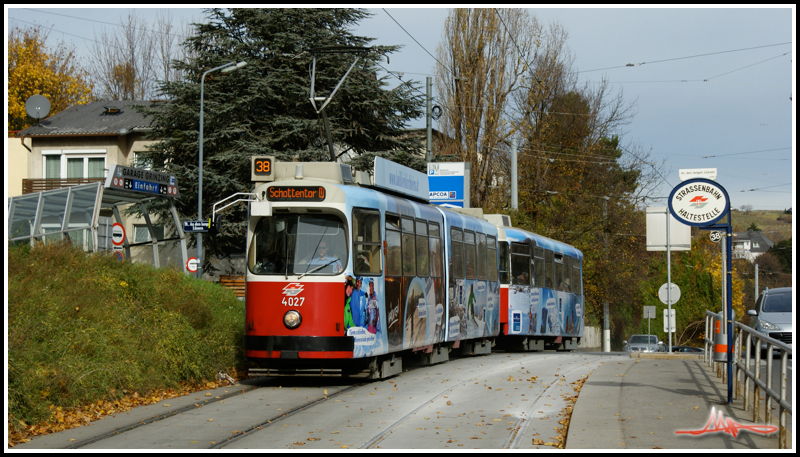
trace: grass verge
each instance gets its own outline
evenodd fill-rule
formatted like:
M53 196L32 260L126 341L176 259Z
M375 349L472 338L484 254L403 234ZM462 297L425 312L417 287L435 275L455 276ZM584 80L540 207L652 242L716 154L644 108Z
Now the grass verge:
M117 261L110 255L89 254L67 243L42 246L8 246L8 301L7 328L9 437L42 433L45 424L67 428L70 422L80 422L128 406L144 403L213 383L215 374L220 371L231 373L243 366L242 346L244 304L229 290L210 282L193 279L179 271Z

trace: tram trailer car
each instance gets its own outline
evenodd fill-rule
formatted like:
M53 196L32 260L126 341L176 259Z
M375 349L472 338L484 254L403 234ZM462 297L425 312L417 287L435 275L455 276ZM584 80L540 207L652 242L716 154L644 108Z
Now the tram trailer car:
M584 334L583 310L584 299L582 287L582 253L574 247L528 231L511 227L508 216L500 215L486 215L485 218L497 226L499 231L499 262L501 330L498 340L499 346L505 349L529 351L538 351L546 349L565 350L575 350Z
M417 199L370 187L367 173L352 174L349 166L335 163L311 163L277 162L270 158L253 158L252 178L256 185L249 208L246 281L245 352L248 361L257 367L249 372L262 375L301 374L359 376L382 378L402 372L401 354L420 353L428 363L446 362L452 349L468 354L490 353L493 340L500 332L500 285L498 279L498 228L485 220L450 211Z

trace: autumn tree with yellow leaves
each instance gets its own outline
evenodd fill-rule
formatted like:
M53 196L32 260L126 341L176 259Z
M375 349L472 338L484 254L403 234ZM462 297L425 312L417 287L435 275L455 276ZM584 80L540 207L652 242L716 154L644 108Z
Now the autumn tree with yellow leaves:
M49 48L46 43L50 31L38 25L28 29L12 28L8 35L8 130L21 130L33 124L35 120L27 116L24 103L33 95L41 95L47 98L51 106L50 113L57 113L72 105L88 103L92 100L92 86L89 82L86 72L79 67L74 50L69 48L65 43L60 42L53 48Z
M722 258L719 245L712 242L698 231L693 237L691 250L671 253L671 281L681 289L680 299L671 307L676 311L676 331L672 340L672 345L685 345L701 347L704 340L706 310L718 312L722 309ZM666 343L668 336L663 330L663 310L668 307L658 299L658 290L666 281L666 253L660 252L653 255L646 275L646 280L642 282L640 304L644 306L656 306L656 318L650 331ZM744 289L745 282L735 262L731 275L732 281L732 305L736 320L747 324L745 296ZM624 318L629 319L631 329L647 330L647 321L642 319L641 306L637 306Z
M573 58L567 44L568 32L557 21L545 28L525 9L453 9L447 19L437 57L437 88L443 108L439 129L455 140L439 152L437 160L471 162L471 204L488 212L510 213L514 225L576 246L584 253L583 270L586 325L601 325L604 302L608 302L612 317L624 315L639 302L640 281L647 266L643 209L662 177L663 165L656 165L639 146L622 143L620 130L632 120L636 103L625 100L621 91L614 92L607 80L579 83L578 73L572 66ZM517 140L518 211L510 206L511 139ZM612 325L612 334L625 333L626 319Z
M521 89L528 68L526 62L534 52L541 30L536 18L523 9L459 9L452 10L445 22L442 41L437 50L436 86L443 105L443 114L440 120L440 130L455 140L437 152L447 160L471 162L471 204L476 207L490 204L492 194L498 193L498 177L501 155L508 150L509 139L518 131L516 123L507 115L513 107L513 93Z

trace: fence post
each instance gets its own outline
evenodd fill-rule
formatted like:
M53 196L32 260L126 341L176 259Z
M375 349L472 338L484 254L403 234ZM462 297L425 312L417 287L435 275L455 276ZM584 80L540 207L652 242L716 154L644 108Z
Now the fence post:
M760 339L756 337L755 354L754 379L753 411L753 422L758 422L759 416L760 404L760 387L754 380L761 379L760 354L761 356L760 343Z

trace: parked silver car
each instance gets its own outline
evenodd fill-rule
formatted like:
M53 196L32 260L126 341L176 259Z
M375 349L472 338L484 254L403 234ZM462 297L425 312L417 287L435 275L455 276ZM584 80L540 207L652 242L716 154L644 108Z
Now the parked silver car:
M747 314L751 316L750 325L753 329L781 342L791 346L793 331L792 314L793 310L792 291L791 287L768 289L762 292L753 310L748 310ZM766 353L767 344L762 341L761 348L762 354Z
M640 352L647 353L664 352L664 343L658 340L655 335L631 335L630 340L623 341L624 346L623 351L628 352Z

